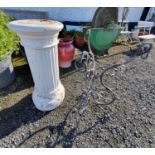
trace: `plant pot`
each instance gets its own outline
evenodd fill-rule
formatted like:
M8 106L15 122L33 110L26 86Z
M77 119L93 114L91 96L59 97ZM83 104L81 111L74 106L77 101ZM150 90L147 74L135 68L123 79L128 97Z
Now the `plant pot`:
M74 47L72 43L73 43L73 39L69 38L61 38L58 46L58 52L59 62L59 66L63 68L69 68L71 65L72 59L73 61L74 53Z
M7 86L13 82L15 78L15 75L11 59L11 56L12 52L7 53L6 55L0 56L0 88L3 88Z
M83 47L85 43L84 37L76 34L75 37L75 42L78 47Z

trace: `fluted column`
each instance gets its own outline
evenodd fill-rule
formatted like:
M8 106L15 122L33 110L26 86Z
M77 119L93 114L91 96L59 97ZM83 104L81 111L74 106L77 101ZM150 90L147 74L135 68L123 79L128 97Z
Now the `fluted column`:
M63 26L61 23L55 21L49 20L18 20L9 23L8 27L15 31L19 36L21 40L21 44L25 47L26 54L33 78L35 85L34 91L32 97L34 103L38 109L44 111L48 111L53 109L60 105L63 100L65 95L65 91L63 86L60 81L59 73L58 56L58 35L60 30L62 30Z

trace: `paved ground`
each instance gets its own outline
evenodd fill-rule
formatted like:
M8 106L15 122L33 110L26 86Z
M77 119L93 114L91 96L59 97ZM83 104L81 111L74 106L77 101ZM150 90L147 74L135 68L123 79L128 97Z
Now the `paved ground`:
M15 82L7 88L0 91L0 147L155 147L155 68L155 50L152 50L148 58L146 59L141 59L141 56L136 53L127 52L127 54L120 54L112 57L99 60L98 66L109 66L105 64L123 63L128 62L128 63L106 71L102 79L106 85L115 93L115 100L110 104L102 106L96 106L96 102L104 103L105 101L110 102L112 98L112 94L107 92L101 84L99 78L95 79L94 92L91 98L90 105L86 110L78 126L77 133L74 128L76 123L76 109L82 89L85 85L83 81L82 73L78 71L70 69L67 72L61 71L61 78L66 90L66 96L62 105L53 111L44 113L37 110L34 106L31 98L31 94L33 90L33 82L28 67L16 68L17 78ZM112 54L127 50L125 47L115 47L110 50L110 54ZM98 93L102 93L103 98L97 99L96 97Z

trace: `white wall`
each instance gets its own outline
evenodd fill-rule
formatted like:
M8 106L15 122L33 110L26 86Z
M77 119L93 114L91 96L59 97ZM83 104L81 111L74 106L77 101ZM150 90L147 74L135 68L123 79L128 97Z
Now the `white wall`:
M54 19L60 21L92 21L93 16L97 8L98 7L19 7L17 8L11 8L10 9L25 10L40 11L44 11L48 12L49 16L49 18ZM136 22L140 19L143 9L143 7L130 7L130 10L127 19L130 22ZM118 19L120 19L122 18L122 9L121 7L119 8Z
M155 7L151 7L147 16L146 19L147 20L151 19L152 15L155 14ZM154 22L155 22L155 21L154 20Z
M129 13L126 20L130 22L138 22L136 21L140 20L140 18L142 14L144 7L130 7ZM119 19L123 18L122 17L122 13L123 9L121 6L119 9Z
M45 8L41 7L43 8L37 7L20 7L16 8L12 8L10 9L24 10L41 11L47 11L49 15L49 18L61 21L92 21L93 16L96 10L96 7L75 7L77 8L71 7L61 7L63 8L59 7L60 8L54 7L49 7L51 8L47 7L48 8L43 7Z

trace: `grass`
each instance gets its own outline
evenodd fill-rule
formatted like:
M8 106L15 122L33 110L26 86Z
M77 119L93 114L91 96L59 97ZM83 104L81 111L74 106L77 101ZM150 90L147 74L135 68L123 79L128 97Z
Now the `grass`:
M23 57L17 57L13 58L12 62L13 60L13 66L16 67L22 66L27 64L27 62L25 58Z

